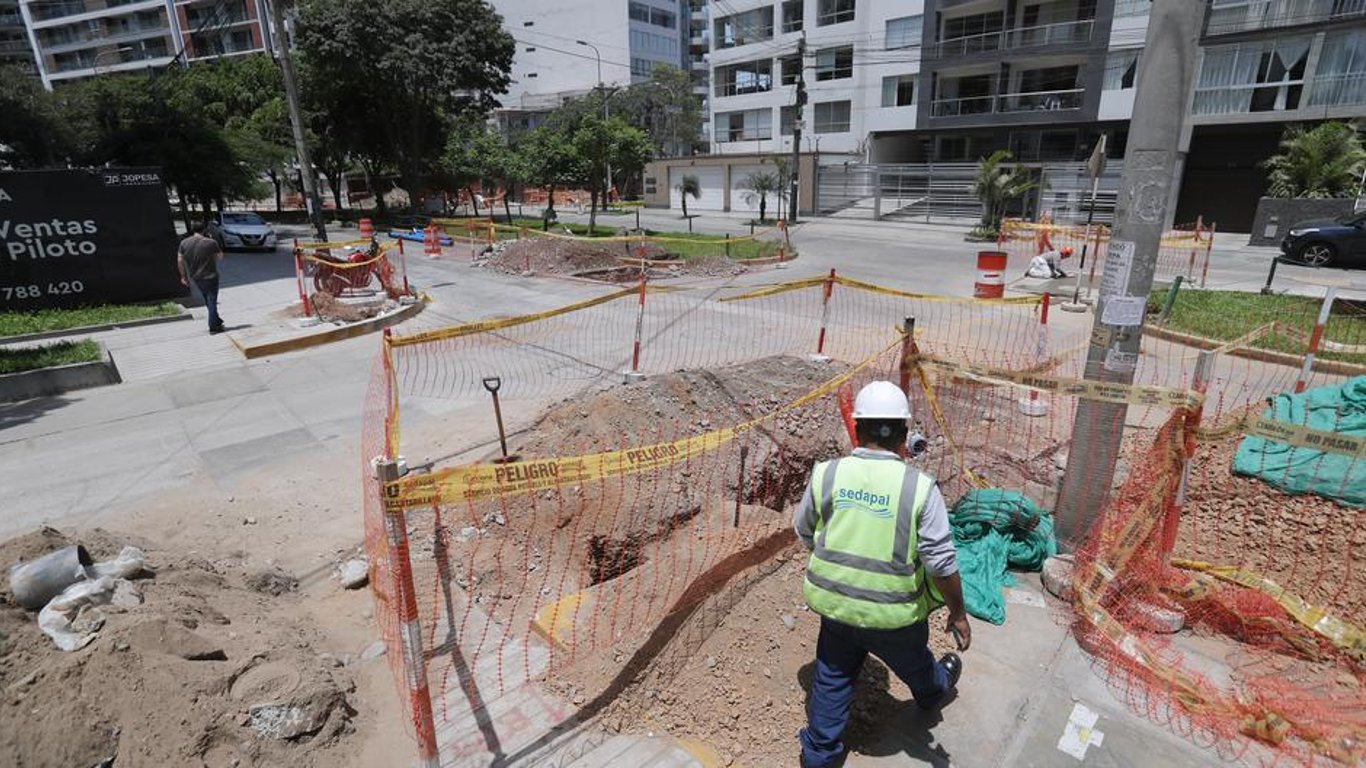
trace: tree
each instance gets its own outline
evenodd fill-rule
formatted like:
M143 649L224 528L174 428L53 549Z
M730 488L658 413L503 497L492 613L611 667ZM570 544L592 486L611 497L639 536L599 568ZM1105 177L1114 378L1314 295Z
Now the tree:
M307 66L331 80L332 88L347 98L326 100L329 114L338 118L336 125L355 132L354 143L369 139L355 122L337 114L345 109L358 113L381 133L386 143L381 148L364 141L397 167L412 200L418 199L425 171L436 163L445 147L449 122L467 113L484 114L495 105L495 96L506 91L515 43L502 28L502 19L484 0L300 0L296 40Z
M599 199L605 201L608 193L606 177L610 166L613 174L628 176L638 173L653 155L654 149L648 137L640 130L629 125L617 116L605 121L594 115L586 118L572 136L571 145L584 163L590 195L590 234L595 226Z
M1261 165L1269 171L1268 194L1273 197L1288 198L1338 198L1355 196L1360 189L1361 177L1366 165L1366 149L1357 130L1347 123L1327 122L1308 130L1301 126L1290 126L1284 131L1280 144L1280 151Z
M622 117L631 125L646 132L652 142L657 156L670 156L694 153L699 145L701 123L703 119L701 98L693 92L695 85L690 74L680 68L664 64L656 64L648 81L631 86L613 96L611 102L611 115Z
M689 174L685 174L682 178L676 189L680 194L683 216L685 219L689 218L687 207L687 198L690 196L695 199L700 199L701 191L700 182L697 176Z
M989 237L998 233L1007 206L1010 202L1021 198L1036 186L1028 169L1019 164L1007 165L1012 156L1008 150L998 150L981 161L973 182L973 191L983 206L983 210L979 233Z
M549 222L555 219L554 196L557 187L583 183L587 176L586 164L575 148L570 137L544 124L528 133L522 145L522 156L526 159L528 179L547 188L548 202L543 214L543 229L548 229Z
M745 197L748 202L752 203L758 197L759 213L760 222L766 221L767 198L769 194L779 193L782 188L778 173L767 171L757 171L747 175L741 185L746 190Z
M4 114L4 120L0 122L0 166L21 169L35 169L58 165L73 149L74 137L62 115L62 104L55 95L44 90L39 81L17 67L7 66L0 69L0 114Z

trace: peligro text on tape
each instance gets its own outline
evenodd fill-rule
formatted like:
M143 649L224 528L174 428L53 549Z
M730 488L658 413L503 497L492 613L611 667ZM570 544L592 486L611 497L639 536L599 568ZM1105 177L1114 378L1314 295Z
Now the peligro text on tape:
M385 485L385 508L400 509L429 506L434 503L473 500L501 495L540 491L666 467L717 450L738 437L783 414L802 407L835 391L902 343L900 335L892 342L863 361L775 411L735 426L672 442L572 457L551 458L501 464L478 464L451 468L427 474L410 475Z

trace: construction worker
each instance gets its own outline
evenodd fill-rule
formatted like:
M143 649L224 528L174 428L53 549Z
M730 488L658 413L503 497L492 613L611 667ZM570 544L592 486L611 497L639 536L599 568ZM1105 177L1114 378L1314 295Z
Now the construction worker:
M811 553L803 589L809 607L822 617L808 708L808 726L800 732L802 768L820 768L841 764L846 752L841 737L847 723L856 680L868 653L878 656L910 689L916 704L927 711L939 707L961 676L962 659L953 652L936 661L928 646L928 615L941 602L949 608L948 629L963 652L971 641L944 498L933 479L906 464L900 454L908 435L909 408L906 393L889 381L874 381L861 389L853 403L858 445L850 456L816 464L794 516L795 532Z

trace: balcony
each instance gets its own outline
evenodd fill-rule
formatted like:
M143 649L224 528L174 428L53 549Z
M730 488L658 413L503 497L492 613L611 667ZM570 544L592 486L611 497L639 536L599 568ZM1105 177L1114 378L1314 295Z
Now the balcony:
M931 117L958 117L985 114L1013 114L1046 111L1064 111L1081 109L1084 99L1084 89L1059 90L1026 92L934 100L931 105Z
M1314 78L1311 82L1309 101L1310 107L1340 107L1366 105L1366 72L1321 76Z
M962 56L1004 50L1011 50L1051 45L1087 43L1091 40L1095 22L1093 18L1068 22L1064 22L976 34L941 41L932 49L936 58Z
M1366 17L1366 0L1302 0L1298 2L1282 2L1268 3L1264 0L1215 0L1209 13L1206 36L1220 35Z

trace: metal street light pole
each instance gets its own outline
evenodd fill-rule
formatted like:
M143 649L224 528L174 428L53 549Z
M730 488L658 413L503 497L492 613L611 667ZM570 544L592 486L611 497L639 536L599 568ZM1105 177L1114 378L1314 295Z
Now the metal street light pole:
M588 47L594 51L597 67L598 88L602 94L603 102L603 120L605 125L609 119L609 95L602 77L600 50L594 45L584 40L575 40L576 44ZM610 161L605 166L605 186L603 190L603 207L606 208L611 188L611 172Z
M326 242L327 236L322 213L322 207L310 155L305 136L297 82L289 46L289 39L285 33L283 5L285 0L270 0L271 18L284 82L286 99L305 197L306 206L318 240Z
M1137 85L1137 89L1115 217L1115 227L1096 304L1085 370L1086 380L1132 385L1139 356L1146 301L1152 287L1157 258L1175 183L1180 141L1196 69L1198 40L1207 4L1186 0L1153 0ZM1078 546L1100 515L1110 494L1127 416L1126 404L1080 399L1077 404L1072 443L1055 515L1060 542L1067 546Z

